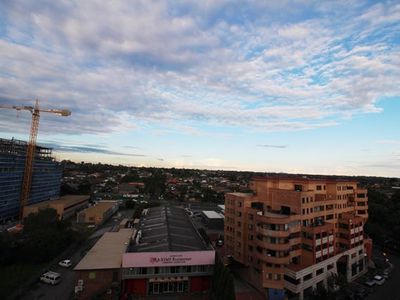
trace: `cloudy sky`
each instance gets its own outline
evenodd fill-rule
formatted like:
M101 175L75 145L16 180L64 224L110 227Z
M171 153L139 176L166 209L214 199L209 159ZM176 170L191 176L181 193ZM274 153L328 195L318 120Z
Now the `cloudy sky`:
M38 142L54 147L57 158L81 161L119 163L129 165L334 174L400 176L400 1L394 1L210 1L105 1L2 0L0 4L0 104L33 105L32 99L39 98L42 108L64 108L72 110L72 115L66 118L42 113ZM0 109L0 137L27 139L30 125L30 113Z

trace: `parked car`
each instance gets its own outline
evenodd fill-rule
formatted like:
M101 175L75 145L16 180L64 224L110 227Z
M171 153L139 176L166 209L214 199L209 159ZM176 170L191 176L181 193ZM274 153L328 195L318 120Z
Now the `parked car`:
M369 287L373 287L376 283L375 280L371 279L369 281L368 279L365 283L364 281L364 284Z
M386 279L388 279L390 274L389 270L384 270L382 278L383 277Z
M50 271L47 272L41 275L40 280L41 281L48 284L54 285L58 284L61 280L61 275L58 273Z
M72 264L71 260L67 259L65 260L63 260L58 263L59 265L59 266L67 268L69 268Z
M374 278L374 280L376 284L381 286L382 285L384 284L385 280L385 278L379 275L375 275Z

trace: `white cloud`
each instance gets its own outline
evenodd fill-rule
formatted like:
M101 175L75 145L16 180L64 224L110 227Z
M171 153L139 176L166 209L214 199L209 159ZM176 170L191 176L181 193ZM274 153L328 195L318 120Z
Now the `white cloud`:
M145 123L168 123L174 127L178 121L193 121L221 126L242 126L259 130L296 130L332 126L355 114L382 111L376 104L380 97L399 95L400 61L398 45L389 39L399 32L399 5L383 4L361 9L362 4L355 0L347 5L358 9L354 12L345 11L343 16L335 15L333 6L342 4L308 4L283 2L278 4L253 3L249 7L239 3L237 10L243 13L232 17L231 3L224 1L202 3L194 2L170 3L162 1L87 1L83 2L57 1L46 1L33 4L6 1L3 10L6 15L5 34L0 40L0 102L7 102L7 98L41 98L44 106L71 108L73 114L68 121L50 117L44 128L48 132L61 130L67 133L97 133L118 130L131 130ZM290 22L279 21L275 15L276 11L284 11ZM0 129L5 130L11 119L8 115L0 121ZM192 134L199 134L199 129L193 126L182 129ZM313 12L312 17L305 17L304 12Z

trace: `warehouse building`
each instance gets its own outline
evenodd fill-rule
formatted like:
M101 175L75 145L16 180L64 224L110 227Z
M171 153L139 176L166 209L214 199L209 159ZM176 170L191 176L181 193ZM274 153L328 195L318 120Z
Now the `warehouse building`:
M34 213L34 214L41 210L49 208L55 209L60 219L65 219L75 215L75 213L82 209L87 207L90 199L90 195L67 195L63 196L56 200L46 201L30 205L24 207L23 216L25 219L29 214Z
M77 265L74 269L75 270L76 280L75 292L76 298L82 300L91 299L98 294L103 293L109 289L113 293L113 287L119 286L121 278L121 269L122 257L128 247L131 237L134 233L134 229L123 228L116 232L106 232L93 247Z
M122 264L122 299L128 299L132 297L144 297L161 294L181 294L202 293L208 291L215 261L215 251L206 245L194 227L184 210L176 207L156 207L144 211L134 242L123 255Z
M27 143L23 141L12 139L0 139L0 223L17 217L20 210L20 203L21 193L26 157ZM29 199L27 204L30 205L44 201L59 198L60 188L62 173L62 169L59 163L57 163L52 155L52 149L40 146L36 146L36 151L33 164L33 169L31 186Z

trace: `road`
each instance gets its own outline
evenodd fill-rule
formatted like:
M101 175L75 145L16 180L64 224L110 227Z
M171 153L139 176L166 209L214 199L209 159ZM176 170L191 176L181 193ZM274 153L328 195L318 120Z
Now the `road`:
M131 217L132 213L131 211L119 211L123 215L119 218L112 218L94 232L83 246L76 250L72 256L63 259L71 259L73 266L69 268L64 268L57 265L51 267L50 270L61 274L62 281L58 285L54 286L39 282L39 281L32 286L29 291L20 298L22 300L68 300L73 298L75 282L75 275L73 269L74 267L86 253L86 248L93 246L100 237L106 232L115 231L123 217L127 216Z
M368 296L367 300L378 300L385 299L396 300L400 300L400 257L388 254L388 258L390 262L394 265L394 269L390 274L390 278L381 286L374 287L374 291Z

